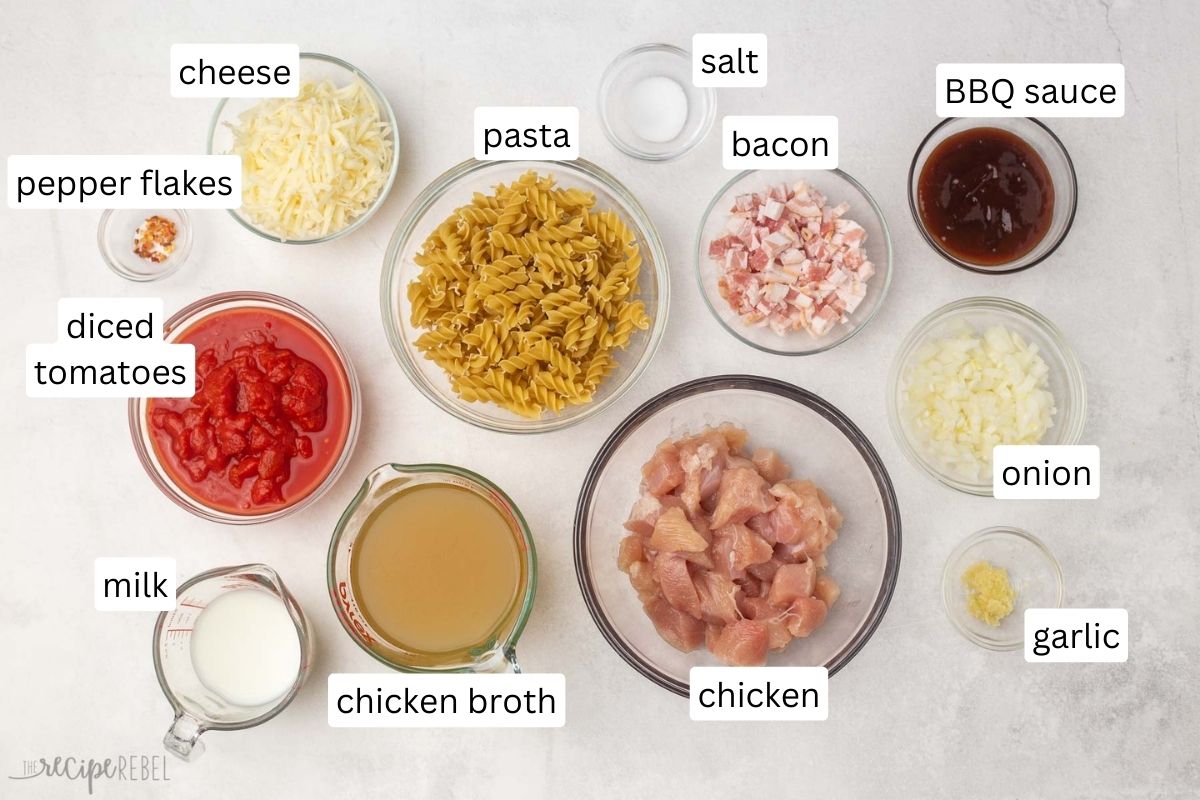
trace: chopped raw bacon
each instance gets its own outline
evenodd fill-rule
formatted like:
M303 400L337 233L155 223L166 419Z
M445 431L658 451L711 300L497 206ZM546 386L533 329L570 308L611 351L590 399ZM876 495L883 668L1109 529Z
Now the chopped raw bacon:
M719 292L747 325L768 326L780 335L803 329L816 338L826 335L839 322L844 323L865 299L868 282L877 270L865 254L866 230L855 221L844 218L850 206L844 202L832 207L822 193L802 181L790 187L785 184L768 186L765 192L740 195L735 200L723 236L709 243L709 254L720 266Z

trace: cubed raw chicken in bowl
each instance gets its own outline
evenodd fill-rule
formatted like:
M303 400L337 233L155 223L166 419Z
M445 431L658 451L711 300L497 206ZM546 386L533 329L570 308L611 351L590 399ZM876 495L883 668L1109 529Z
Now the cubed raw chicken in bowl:
M706 378L677 386L642 405L619 426L601 448L585 480L576 510L574 544L577 575L586 603L602 634L625 661L660 686L687 696L690 667L724 665L826 666L832 675L858 653L883 618L895 585L900 559L900 517L890 479L874 448L845 414L812 393L773 379L738 375Z

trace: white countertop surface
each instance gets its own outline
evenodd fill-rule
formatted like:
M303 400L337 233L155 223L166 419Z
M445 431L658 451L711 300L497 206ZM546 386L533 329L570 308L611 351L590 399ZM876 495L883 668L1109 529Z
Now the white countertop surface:
M196 243L189 265L162 284L131 285L106 270L94 245L98 212L0 211L6 278L0 317L0 484L4 490L0 691L0 797L82 797L87 789L43 779L10 783L25 758L155 753L172 714L155 681L149 645L154 614L94 612L91 575L96 556L174 555L181 579L211 567L262 560L276 567L312 617L320 653L310 683L283 716L252 731L207 734L208 753L196 763L169 762L169 783L98 784L103 797L775 797L1195 797L1200 788L1198 656L1200 477L1200 294L1196 287L1200 122L1194 87L1200 7L1186 2L798 3L772 0L688 10L662 3L543 4L231 2L183 5L4 1L0 41L0 153L199 153L215 101L170 98L167 55L171 42L284 41L347 58L378 81L400 117L401 171L385 207L358 233L328 245L298 248L273 245L242 231L224 211L194 212ZM601 637L582 603L571 560L571 519L581 479L605 435L640 402L681 381L725 371L777 376L817 392L845 411L874 442L892 475L903 512L903 564L891 608L871 642L831 683L831 719L809 724L690 723L686 703L627 668ZM524 438L488 433L451 419L417 393L394 362L377 315L382 251L406 204L436 175L469 155L475 105L578 105L584 154L616 174L651 212L669 253L673 299L667 336L647 375L612 409L569 431ZM345 475L316 505L281 521L248 529L214 525L178 510L146 478L131 448L123 400L27 400L22 387L25 344L52 340L58 297L162 295L169 312L203 295L233 289L263 289L298 300L331 326L362 377L366 417L355 455ZM594 98L603 67L623 49L652 40L688 45L693 32L764 31L770 35L770 86L720 91L720 113L837 114L841 124L841 166L873 192L892 226L895 281L879 315L862 334L825 355L793 360L757 353L726 335L704 307L693 277L692 243L701 210L728 175L720 166L717 129L693 153L665 166L625 158L601 135ZM519 649L526 669L567 674L568 724L560 730L332 730L325 722L325 675L376 668L335 621L324 586L325 552L333 525L367 470L385 461L453 461L497 480L516 500L534 528L540 559L537 605ZM944 301L994 293L1033 305L1060 326L1085 366L1090 401L1084 441L1102 447L1102 499L1091 502L1003 502L961 495L934 483L905 461L886 426L886 373L900 337ZM933 125L933 73L936 62L1119 61L1125 62L1129 96L1124 119L1049 120L1073 157L1081 185L1078 215L1067 241L1047 263L1017 276L980 276L950 267L920 239L904 200L914 147ZM1070 606L1128 608L1132 641L1126 665L1026 665L1020 653L983 652L953 630L939 603L944 558L967 533L1003 522L1041 535L1063 564Z

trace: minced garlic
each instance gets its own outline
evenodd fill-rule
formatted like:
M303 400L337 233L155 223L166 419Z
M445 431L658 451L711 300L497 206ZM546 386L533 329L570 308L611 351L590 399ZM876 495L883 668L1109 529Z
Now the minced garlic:
M962 575L962 580L968 591L967 610L972 616L989 625L995 627L1013 611L1017 593L1010 583L1007 571L1003 568L994 566L985 561L979 561L967 568Z

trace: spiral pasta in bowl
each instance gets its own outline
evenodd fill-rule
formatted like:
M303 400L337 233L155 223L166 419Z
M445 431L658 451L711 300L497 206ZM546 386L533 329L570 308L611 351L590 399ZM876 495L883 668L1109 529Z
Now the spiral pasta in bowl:
M381 282L381 309L389 341L402 368L423 394L456 417L490 430L516 433L553 431L585 419L617 399L642 373L662 338L669 302L669 279L664 251L655 229L637 201L616 179L589 162L482 162L469 160L444 173L420 194L398 225L387 251Z

